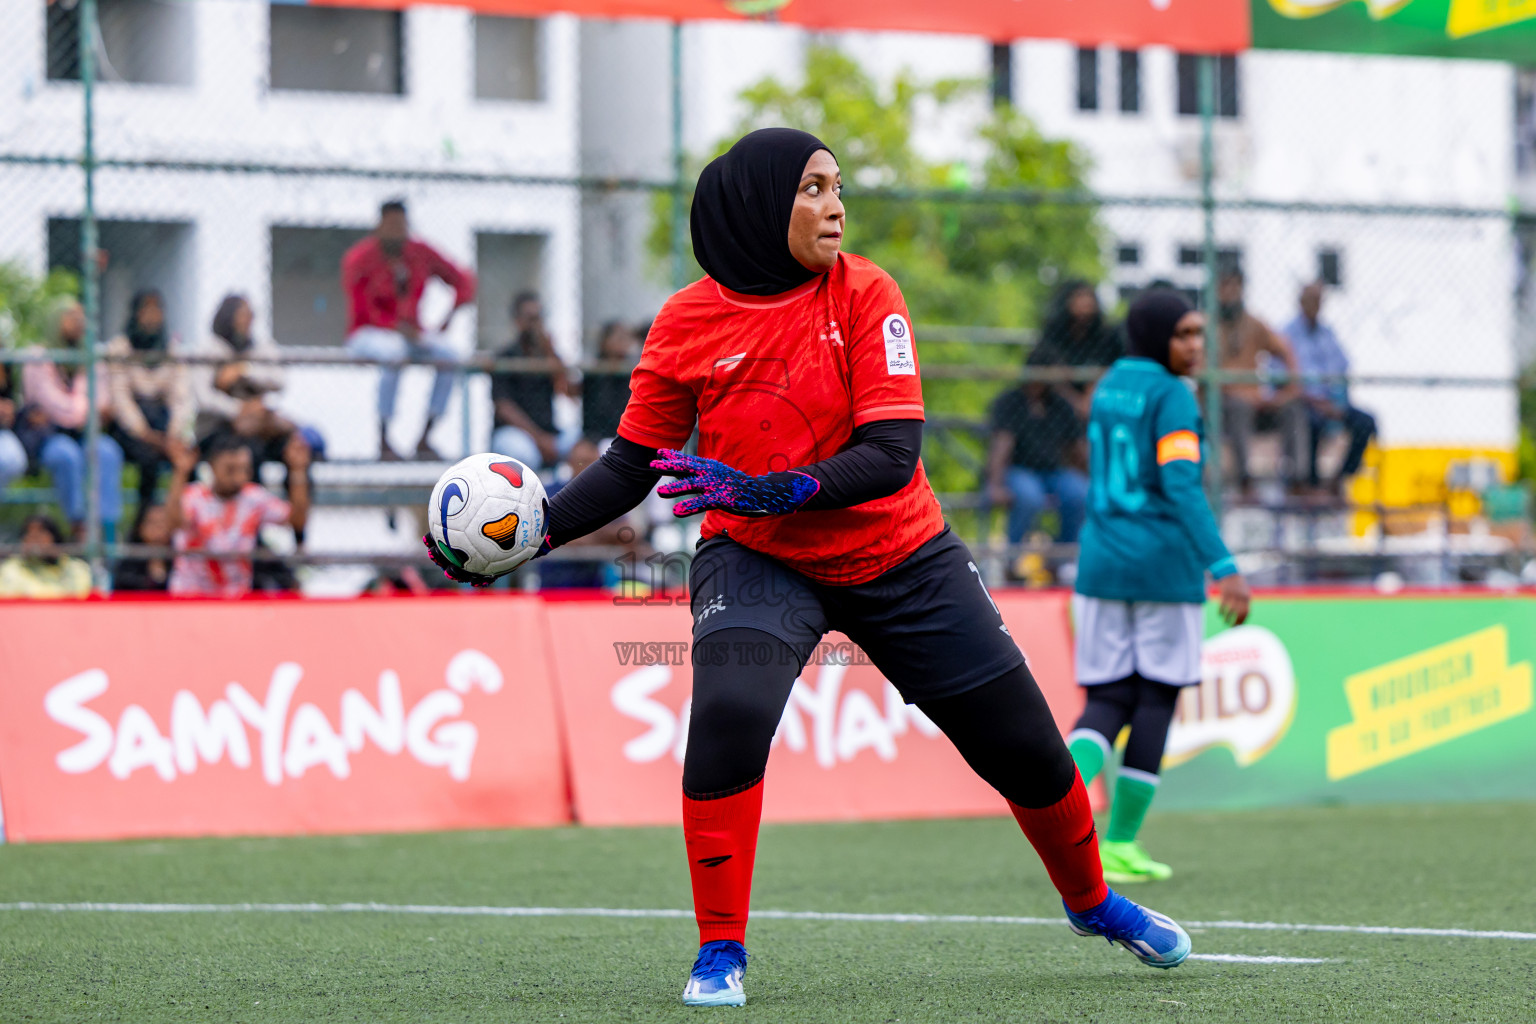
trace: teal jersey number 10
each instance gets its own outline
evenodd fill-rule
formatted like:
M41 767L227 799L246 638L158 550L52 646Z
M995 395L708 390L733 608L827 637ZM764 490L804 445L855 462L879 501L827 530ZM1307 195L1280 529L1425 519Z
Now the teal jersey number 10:
M1095 510L1101 512L1117 511L1131 513L1139 512L1147 502L1147 493L1141 481L1141 458L1132 430L1124 423L1117 423L1110 429L1107 444L1103 424L1093 420L1087 428L1090 450L1091 491Z

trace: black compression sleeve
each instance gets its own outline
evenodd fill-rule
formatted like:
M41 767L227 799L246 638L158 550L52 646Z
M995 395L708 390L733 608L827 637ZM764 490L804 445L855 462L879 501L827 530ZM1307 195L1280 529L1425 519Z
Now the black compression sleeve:
M891 495L905 487L912 479L917 467L921 449L923 420L876 420L858 427L853 432L848 447L829 458L797 470L818 479L821 488L801 508L806 511L845 508Z
M657 458L657 451L617 436L602 457L566 484L549 502L548 527L551 547L555 547L591 533L632 509L642 501L660 479L661 474L650 468L651 461Z

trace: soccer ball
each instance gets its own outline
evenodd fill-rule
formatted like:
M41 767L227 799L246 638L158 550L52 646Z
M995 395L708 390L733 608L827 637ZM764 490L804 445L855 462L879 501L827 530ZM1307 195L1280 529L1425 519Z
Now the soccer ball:
M456 566L481 575L494 576L511 571L536 555L546 533L547 502L544 487L535 473L520 461L494 452L470 456L448 469L435 485L428 508L430 536L441 555Z

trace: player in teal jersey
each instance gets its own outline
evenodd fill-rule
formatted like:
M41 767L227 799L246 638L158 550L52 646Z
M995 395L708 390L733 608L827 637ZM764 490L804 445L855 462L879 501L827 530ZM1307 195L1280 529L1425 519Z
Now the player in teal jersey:
M1218 582L1223 616L1233 625L1245 621L1250 591L1225 544L1201 486L1202 426L1197 404L1184 379L1201 364L1205 318L1174 291L1155 290L1136 299L1126 318L1129 356L1116 361L1096 387L1087 431L1090 448L1089 510L1082 534L1074 600L1077 679L1087 690L1087 704L1068 742L1086 784L1100 772L1121 730L1131 727L1113 793L1110 822L1099 848L1106 878L1117 883L1168 878L1172 869L1151 859L1137 842L1138 831L1156 792L1163 753L1180 687L1198 683L1207 573Z

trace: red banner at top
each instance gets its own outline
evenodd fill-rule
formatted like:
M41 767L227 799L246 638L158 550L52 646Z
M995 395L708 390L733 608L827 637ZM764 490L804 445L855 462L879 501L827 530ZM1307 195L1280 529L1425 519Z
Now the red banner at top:
M1247 49L1251 40L1249 0L921 0L885 0L857 3L831 3L821 0L443 0L487 14L536 17L562 12L590 18L646 18L679 21L764 19L819 30L882 30L956 33L980 36L1001 42L1024 38L1057 38L1087 46L1109 44L1128 49L1162 44L1186 52L1229 53ZM310 0L327 4L397 8L411 5L405 0Z

